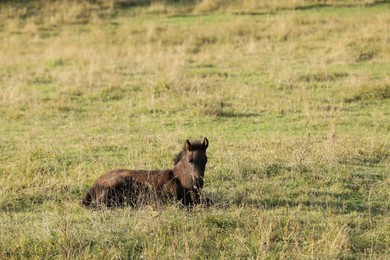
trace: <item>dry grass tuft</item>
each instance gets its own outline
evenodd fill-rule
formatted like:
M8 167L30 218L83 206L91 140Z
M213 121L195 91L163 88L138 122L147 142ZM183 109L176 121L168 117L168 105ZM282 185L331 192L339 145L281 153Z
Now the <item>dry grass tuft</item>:
M17 4L9 2L0 5L0 258L213 258L389 258L389 177L390 153L388 114L389 108L389 66L390 62L388 4L380 1L195 1L187 2L106 0L102 1L35 1ZM113 168L150 169L171 168L173 157L186 138L201 138L206 135L210 141L204 193L216 201L216 207L185 209L173 204L129 209L90 211L80 206L80 201L87 189L98 176Z

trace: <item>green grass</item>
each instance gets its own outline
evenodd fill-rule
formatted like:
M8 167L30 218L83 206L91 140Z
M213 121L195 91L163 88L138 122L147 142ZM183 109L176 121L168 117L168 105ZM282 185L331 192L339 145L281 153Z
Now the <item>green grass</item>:
M316 258L385 259L390 257L390 193L390 94L389 4L378 1L325 1L323 6L314 1L270 1L267 5L256 1L226 2L208 0L197 4L167 5L155 3L150 6L121 8L112 1L98 3L64 1L42 4L0 4L0 259L39 258L160 258L164 259L241 258ZM216 201L215 207L186 209L178 205L152 206L135 210L128 208L106 211L91 211L80 206L80 200L97 177L114 168L157 169L172 167L172 159L187 138L201 138L205 136L210 140L204 194Z

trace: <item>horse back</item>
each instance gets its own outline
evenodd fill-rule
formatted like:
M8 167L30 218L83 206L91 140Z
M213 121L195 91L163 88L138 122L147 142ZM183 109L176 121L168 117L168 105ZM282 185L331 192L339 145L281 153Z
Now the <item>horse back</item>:
M104 187L108 188L113 187L121 183L130 181L135 183L147 185L153 187L157 187L165 184L166 185L170 183L174 178L172 170L153 170L155 171L139 170L117 169L109 172L99 177L95 182L93 186L97 186Z

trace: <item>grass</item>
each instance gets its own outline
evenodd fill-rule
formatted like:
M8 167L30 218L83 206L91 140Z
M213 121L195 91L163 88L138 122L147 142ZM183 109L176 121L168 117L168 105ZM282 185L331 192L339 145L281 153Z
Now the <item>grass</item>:
M0 3L0 10L0 255L0 259L19 258L224 258L228 259L245 258L365 258L386 259L390 256L389 177L390 150L389 99L390 79L388 74L390 61L389 4L381 1L293 1L270 1L266 4L255 1L209 1L177 5L160 3L142 6L127 6L125 2L104 1L97 3L67 1L44 3ZM80 205L81 198L96 178L111 169L122 167L134 169L155 169L172 167L172 159L186 138L200 138L205 136L210 140L204 194L217 201L213 208L184 209L178 205L152 206L135 210L128 208L109 211L90 211Z

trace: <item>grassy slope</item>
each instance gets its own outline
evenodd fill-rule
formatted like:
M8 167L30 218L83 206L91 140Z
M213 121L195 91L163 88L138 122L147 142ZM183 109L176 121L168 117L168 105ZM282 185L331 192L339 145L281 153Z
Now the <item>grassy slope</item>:
M237 15L232 8L212 14L197 16L170 16L183 10L157 5L136 10L144 15L135 15L134 9L97 9L93 5L64 2L46 6L37 12L3 5L0 14L0 258L37 256L50 258L79 256L101 258L146 257L183 258L292 257L296 258L367 257L387 258L390 253L389 202L389 132L390 90L389 5L326 7L292 10L262 6L258 15ZM217 206L209 209L184 210L173 204L163 208L125 209L112 211L92 212L81 207L78 202L92 181L107 170L118 167L150 169L171 167L171 160L185 139L206 136L210 139L209 157L206 175L205 193L217 201ZM204 1L192 13L199 13L215 8Z

